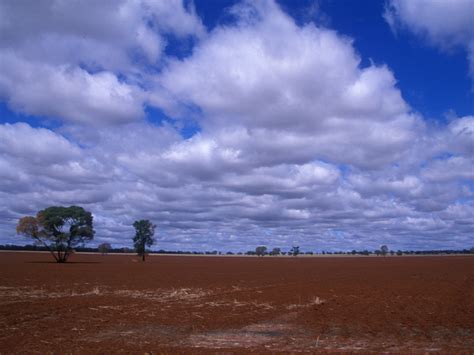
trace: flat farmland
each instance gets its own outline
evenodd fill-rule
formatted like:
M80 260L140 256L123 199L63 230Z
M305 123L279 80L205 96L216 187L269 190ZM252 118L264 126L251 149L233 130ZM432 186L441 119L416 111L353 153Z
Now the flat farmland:
M235 352L342 352L431 352L474 353L474 256L407 257L236 257L150 256L144 263L132 255L99 255L75 254L67 264L55 264L47 253L0 253L0 353L81 353L152 352L157 353L230 351Z

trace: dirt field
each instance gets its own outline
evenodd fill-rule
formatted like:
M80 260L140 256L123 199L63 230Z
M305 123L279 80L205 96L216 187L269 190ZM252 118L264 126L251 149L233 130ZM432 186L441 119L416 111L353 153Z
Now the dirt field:
M240 352L287 351L330 352L338 351L419 352L437 351L459 353L474 353L474 256L434 257L392 257L274 258L150 256L144 264L132 255L74 255L68 264L55 264L49 254L29 253L0 253L0 353L7 353L56 353L153 352L158 353L226 351Z

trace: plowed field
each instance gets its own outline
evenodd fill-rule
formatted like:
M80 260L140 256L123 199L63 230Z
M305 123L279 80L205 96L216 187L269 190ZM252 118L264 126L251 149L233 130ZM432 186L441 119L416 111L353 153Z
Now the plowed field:
M150 256L144 264L134 255L74 255L67 264L55 264L47 253L0 253L0 353L110 353L125 352L129 353L222 352L306 351L311 352L431 352L474 353L474 256L425 257L218 257Z

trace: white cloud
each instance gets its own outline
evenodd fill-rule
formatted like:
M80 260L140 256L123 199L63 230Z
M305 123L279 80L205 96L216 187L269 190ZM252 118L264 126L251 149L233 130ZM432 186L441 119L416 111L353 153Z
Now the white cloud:
M165 42L161 35L165 32L179 36L201 36L205 34L205 29L191 6L186 8L181 0L153 1L127 1L123 0L89 3L52 0L30 3L7 0L0 3L0 27L3 35L0 41L0 47L14 51L18 56L50 64L80 64L92 68L100 68L105 70L129 72L132 68L132 59L128 56L134 51L143 51L152 64L161 57Z
M425 39L431 44L439 47L444 50L450 50L456 47L463 47L467 52L470 65L470 74L474 78L474 2L471 0L419 0L415 1L407 0L389 0L385 9L384 17L394 31L401 27L408 29L417 35Z
M139 88L119 81L115 75L109 72L100 72L96 74L91 74L84 70L77 67L57 66L32 64L13 55L0 54L0 60L3 65L3 74L0 74L0 96L3 96L14 110L27 114L44 116L76 123L82 123L98 125L104 124L123 123L135 120L144 116L143 109L143 93Z
M41 128L35 129L24 123L17 123L15 124L8 124L0 125L0 153L4 156L12 157L23 160L30 163L36 163L40 164L47 163L57 163L66 162L76 159L80 156L80 149L71 143L63 137L58 135L47 129Z
M289 157L287 153L270 155L269 159L277 159L285 155L291 160L281 161L286 163L317 158L367 166L382 164L401 158L420 129L419 119L411 113L396 87L393 75L387 67L359 68L360 61L349 40L332 31L309 24L300 28L272 2L262 2L257 5L246 3L237 7L238 21L236 26L218 28L196 46L193 56L180 60L172 60L164 73L157 78L160 90L165 90L170 115L179 111L176 106L198 106L203 112L201 123L206 130L218 135L221 142L228 142L227 135L231 134L232 144L223 144L243 153L246 147L259 147L254 151L288 150L301 156ZM236 135L240 135L240 141L235 141Z
M470 180L474 181L474 164L473 157L472 154L469 158L458 156L456 156L441 160L436 160L430 163L429 166L423 169L422 173L425 178L431 181L442 182L452 182L458 180Z
M451 149L457 152L473 157L474 155L474 116L467 116L454 120L448 125L449 133L448 141Z
M33 115L45 116L76 123L113 124L136 121L144 116L143 107L147 99L142 80L145 66L159 68L167 44L164 35L200 37L205 35L205 29L192 6L186 8L182 1L122 1L86 3L54 0L46 0L41 2L29 3L14 1L3 1L0 5L0 61L2 68L0 75L0 96L14 110Z

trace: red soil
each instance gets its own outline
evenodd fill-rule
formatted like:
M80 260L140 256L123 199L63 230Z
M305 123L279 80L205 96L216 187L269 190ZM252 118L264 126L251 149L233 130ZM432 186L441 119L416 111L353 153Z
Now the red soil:
M256 352L268 351L349 352L425 352L430 351L474 353L474 256L426 257L263 257L210 257L150 256L144 264L133 255L74 255L67 264L56 264L48 254L32 253L0 253L0 353L40 352L73 353L158 352L207 352L211 351Z

